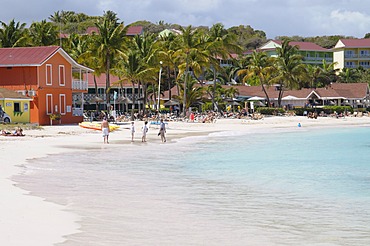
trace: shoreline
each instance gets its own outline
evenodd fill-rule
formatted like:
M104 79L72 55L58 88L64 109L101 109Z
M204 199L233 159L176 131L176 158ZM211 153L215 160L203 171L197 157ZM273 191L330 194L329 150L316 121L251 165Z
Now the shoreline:
M119 131L110 134L110 144L103 144L103 139L100 132L82 128L76 125L70 126L45 126L43 130L30 130L25 132L26 136L21 138L0 136L0 152L2 156L2 164L0 164L0 190L3 197L0 202L1 207L0 216L2 235L0 242L3 245L51 245L64 242L66 235L78 233L80 228L78 215L68 211L68 205L59 205L33 195L28 191L19 188L17 183L13 181L11 177L22 174L22 166L27 166L28 160L47 156L53 154L59 154L69 152L93 150L97 148L115 148L127 144L131 144L129 129L122 125ZM292 116L294 117L267 117L261 120L220 119L215 123L198 123L170 122L167 131L167 137L170 143L176 143L175 139L201 135L205 136L216 132L229 131L249 133L257 131L264 133L268 133L272 131L295 130L301 129L296 125L301 122L302 128L313 129L319 127L343 127L370 126L370 117L364 117L360 118L350 117L342 119L330 118L307 119L306 117ZM156 135L158 129L154 126L150 126L148 134L148 144L155 144L160 143L160 138ZM141 127L144 122L135 122L136 130L134 146L140 149L141 141Z

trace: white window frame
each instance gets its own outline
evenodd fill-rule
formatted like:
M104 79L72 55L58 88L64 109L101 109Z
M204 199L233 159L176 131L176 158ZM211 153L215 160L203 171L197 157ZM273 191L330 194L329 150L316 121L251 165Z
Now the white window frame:
M49 106L49 100L51 103L52 104L53 100L53 95L51 94L46 94L46 111L47 115L51 115L53 112L53 105L52 105ZM50 109L52 111L47 111ZM50 100L49 99L50 97Z
M59 112L61 115L65 115L66 113L66 95L64 94L59 94ZM61 106L64 105L64 107ZM63 105L62 103L63 101Z
M59 65L58 70L58 75L59 85L61 86L65 86L66 82L65 71L65 66L63 65ZM61 81L61 68L62 70L62 80L64 81Z
M46 85L52 85L52 64L46 64ZM48 76L49 74L49 70L50 72L50 81L48 81L49 76Z

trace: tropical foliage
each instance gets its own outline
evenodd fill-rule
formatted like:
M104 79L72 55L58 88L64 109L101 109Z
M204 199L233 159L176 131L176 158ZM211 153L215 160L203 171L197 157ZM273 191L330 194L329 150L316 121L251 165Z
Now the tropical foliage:
M107 106L111 101L111 74L118 76L120 86L125 81L130 81L134 95L137 87L142 88L143 95L133 96L133 104L137 98L142 98L144 106L148 100L157 101L158 89L160 94L172 88L176 88L176 95L171 95L171 89L169 96L181 101L183 114L190 107L196 105L202 100L212 104L213 110L219 110L221 104L228 100L232 100L239 92L233 87L225 87L229 84L239 84L258 85L265 94L269 104L269 97L265 89L273 85L279 89L279 106L285 89L323 87L333 82L357 82L370 81L370 73L365 68L343 69L340 73L334 69L334 64L323 61L322 66L305 65L298 53L298 48L290 45L290 41L307 41L314 42L324 47L331 48L343 36L328 36L311 38L293 37L280 37L283 41L281 47L276 48L277 57L270 57L264 52L254 52L246 55L242 52L256 48L266 42L266 34L249 26L242 25L226 29L220 22L210 27L185 27L160 21L157 25L143 20L133 24L141 24L145 29L144 35L132 37L126 35L127 28L113 11L107 11L101 16L89 16L71 11L56 11L46 20L34 22L27 28L25 23L16 22L13 18L9 23L0 22L0 47L11 47L61 45L74 60L94 70L95 91L97 94L96 76L106 74L105 94ZM86 36L87 27L94 27L96 31ZM173 32L160 33L166 29L177 29ZM222 65L221 61L229 61Z

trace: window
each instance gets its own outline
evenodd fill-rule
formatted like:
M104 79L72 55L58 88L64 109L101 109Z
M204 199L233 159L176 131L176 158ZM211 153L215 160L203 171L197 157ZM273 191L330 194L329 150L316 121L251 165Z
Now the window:
M370 62L368 61L363 61L359 63L360 66L368 68L370 66Z
M369 57L369 51L367 50L361 50L360 52L360 56L363 57Z
M48 85L52 85L52 65L50 64L46 64L46 84Z
M14 102L14 112L21 112L21 110L20 103L16 102Z
M60 113L61 115L65 115L66 113L66 98L65 94L60 94L59 97L59 103Z
M46 97L46 111L47 115L49 115L53 113L52 97L52 94L47 94Z
M347 57L352 58L350 57L355 57L354 51L352 50L346 50L345 53L345 57Z
M65 84L65 69L64 65L59 65L59 85L64 86Z

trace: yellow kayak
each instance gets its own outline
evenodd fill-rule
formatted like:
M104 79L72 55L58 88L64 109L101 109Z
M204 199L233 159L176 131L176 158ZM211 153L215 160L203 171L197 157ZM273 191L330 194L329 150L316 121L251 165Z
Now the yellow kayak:
M83 122L79 123L79 126L83 128L97 130L101 130L101 123L99 122ZM112 131L119 129L120 127L119 125L111 124L109 124L109 128L111 132Z

